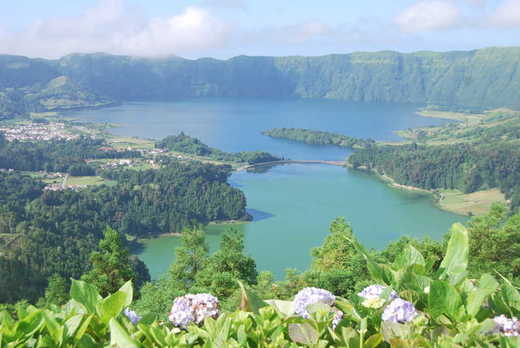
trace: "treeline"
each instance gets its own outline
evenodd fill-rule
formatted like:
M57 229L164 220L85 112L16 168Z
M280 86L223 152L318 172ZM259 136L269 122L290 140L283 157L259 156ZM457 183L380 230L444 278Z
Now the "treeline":
M397 146L373 146L357 151L349 157L348 161L355 168L365 168L390 177L400 184L418 187L426 189L458 189L466 193L498 187L512 203L512 208L520 207L520 149L517 144L504 142L494 143L486 143L466 143L450 145L432 146L425 146L416 144Z
M27 142L15 141L7 142L1 133L0 135L0 168L5 169L11 169L25 171L36 171L43 170L51 172L68 172L73 175L84 176L96 174L94 169L85 163L85 159L129 158L134 158L141 157L141 153L137 151L124 150L120 151L108 147L104 139L95 139L83 136L73 140L56 140Z
M335 133L297 128L275 128L262 132L262 134L273 138L287 139L314 145L334 145L354 149L358 149L365 148L374 144L375 144L375 141L370 139L361 139Z
M160 170L137 171L125 170L103 173L107 177L118 180L118 184L112 187L104 186L78 191L43 191L41 182L15 172L0 172L0 239L4 242L0 247L0 277L3 288L0 294L0 302L15 301L22 298L33 299L40 297L50 275L57 274L66 279L79 277L87 271L89 255L102 237L105 227L109 226L119 231L123 236L148 237L168 232L180 232L183 228L218 220L226 220L247 218L245 195L239 190L231 187L226 181L230 173L230 167L220 167L198 163L183 164L172 161Z
M258 151L250 151L234 153L228 153L215 148L210 147L196 138L188 136L182 132L178 135L169 136L156 143L157 148L165 149L192 155L208 157L219 161L240 162L245 162L251 164L276 161L281 159L266 152Z

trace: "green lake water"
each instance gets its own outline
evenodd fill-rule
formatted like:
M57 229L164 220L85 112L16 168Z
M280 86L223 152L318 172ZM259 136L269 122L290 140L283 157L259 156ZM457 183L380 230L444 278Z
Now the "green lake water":
M306 269L311 261L310 250L319 245L327 235L330 222L337 217L343 217L352 224L356 235L365 246L373 248L381 248L401 236L441 238L455 221L465 222L465 217L442 211L434 206L429 196L393 189L368 174L339 167L320 165L301 165L293 164L274 167L263 173L234 172L229 182L244 191L247 198L249 212L255 217L252 223L232 226L245 230L247 252L256 260L258 270L271 270L280 279L287 268ZM446 121L420 117L415 114L416 106L411 105L350 103L325 100L202 99L191 99L176 102L162 103L131 103L113 108L76 112L73 116L92 121L118 123L119 127L112 130L115 134L153 138L159 138L182 131L199 138L210 145L228 151L263 150L294 159L318 159L337 160L344 159L350 152L346 149L329 146L313 146L269 138L261 135L261 131L276 127L297 127L339 132L346 135L383 140L397 140L394 130L445 123ZM146 241L138 255L148 266L154 279L166 271L174 258L174 251L180 239L176 237L162 237ZM230 226L210 224L207 228L207 238L212 251L218 247L220 233Z

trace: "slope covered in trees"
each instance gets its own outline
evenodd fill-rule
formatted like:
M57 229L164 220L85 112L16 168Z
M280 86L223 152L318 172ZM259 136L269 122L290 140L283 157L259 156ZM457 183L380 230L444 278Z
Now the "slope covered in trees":
M101 186L86 190L43 191L43 183L16 172L0 172L0 276L4 288L0 293L0 302L17 300L22 298L33 299L41 295L48 277L57 274L66 279L79 276L87 271L90 252L95 248L106 226L117 229L121 234L137 237L150 237L162 233L179 232L184 228L219 220L226 220L246 218L244 193L226 183L231 168L194 163L180 163L171 160L162 169L144 171L128 170L107 171L102 174L119 182L114 186Z
M375 141L368 139L368 140L356 138L335 133L297 128L275 128L262 132L262 134L273 138L287 139L315 145L334 145L354 149L363 148L375 144Z
M240 56L228 60L204 59L190 60L177 57L150 59L102 54L74 54L55 60L31 59L15 56L0 56L0 110L10 110L15 104L21 111L106 105L112 100L122 101L135 100L170 100L183 97L216 96L221 97L277 97L328 98L367 102L376 101L426 104L452 110L482 110L500 107L520 108L520 48L488 48L473 51L400 53L387 51L383 52L342 54L314 57L256 57Z
M208 157L219 161L240 162L245 162L251 164L276 161L281 159L266 152L258 151L246 151L235 153L228 153L215 148L210 147L196 138L188 136L182 132L175 136L169 136L157 142L155 146L159 148L191 155Z

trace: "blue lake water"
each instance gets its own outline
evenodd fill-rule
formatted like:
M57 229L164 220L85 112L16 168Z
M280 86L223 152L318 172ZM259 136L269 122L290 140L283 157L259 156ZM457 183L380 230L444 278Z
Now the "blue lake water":
M311 263L310 249L319 246L328 232L328 226L335 217L345 217L352 225L357 236L367 247L380 248L402 236L441 238L453 222L466 220L466 218L440 210L433 205L430 197L419 194L392 189L370 175L342 168L323 165L286 165L275 167L262 174L242 172L233 174L229 181L245 192L250 211L255 218L254 222L239 226L245 231L247 252L255 258L259 270L271 270L279 279L287 268L305 269ZM205 98L166 102L128 103L112 108L75 112L71 115L89 121L116 123L118 127L111 130L114 134L158 139L181 131L198 138L211 146L232 152L251 150L261 150L292 159L308 159L341 160L350 154L349 150L332 146L314 146L266 137L260 133L270 128L289 127L330 131L351 136L388 141L399 140L394 130L442 124L448 121L417 116L415 105L357 103L327 100L214 99ZM149 267L154 278L165 272L172 261L178 237L163 237L146 242L140 256ZM213 251L217 246L222 226L209 226L208 239Z

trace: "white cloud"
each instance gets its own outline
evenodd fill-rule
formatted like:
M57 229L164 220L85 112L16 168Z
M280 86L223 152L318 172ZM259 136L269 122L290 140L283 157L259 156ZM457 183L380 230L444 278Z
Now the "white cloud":
M451 3L444 1L421 1L406 9L395 18L395 22L403 32L414 32L440 30L456 27L461 17L461 12L456 6Z
M170 55L174 54L188 56L209 54L211 49L224 47L229 37L230 29L228 25L216 18L208 9L193 6L185 9L182 13L169 17L160 17L149 19L143 18L141 9L130 7L125 0L100 0L97 6L74 18L55 18L38 21L24 31L15 33L0 33L0 52L53 58L74 52L104 52L145 56L151 56Z
M490 24L494 26L501 27L520 27L520 0L507 0L502 3L496 10L494 14L490 17Z

